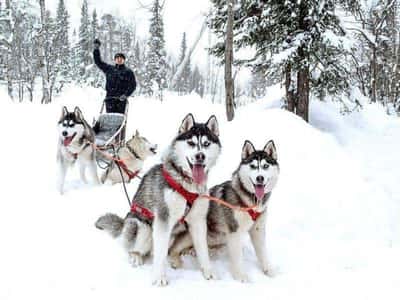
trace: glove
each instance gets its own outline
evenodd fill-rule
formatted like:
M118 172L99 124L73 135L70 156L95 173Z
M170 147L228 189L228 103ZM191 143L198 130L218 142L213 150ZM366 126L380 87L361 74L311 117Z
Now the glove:
M93 43L94 45L94 49L99 49L101 45L101 43L99 39L95 39Z
M121 95L119 98L120 101L126 101L127 100L127 96L125 95Z

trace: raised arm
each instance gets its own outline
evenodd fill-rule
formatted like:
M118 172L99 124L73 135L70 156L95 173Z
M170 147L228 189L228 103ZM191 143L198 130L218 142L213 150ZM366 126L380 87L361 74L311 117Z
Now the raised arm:
M102 61L100 54L100 50L99 50L101 43L97 38L94 42L94 49L93 53L94 61L98 68L102 70L105 74L112 66Z

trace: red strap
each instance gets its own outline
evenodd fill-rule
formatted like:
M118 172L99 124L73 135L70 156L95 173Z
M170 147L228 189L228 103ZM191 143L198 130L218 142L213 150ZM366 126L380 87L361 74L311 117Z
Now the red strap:
M122 160L118 159L120 160L116 160L116 162L124 171L127 175L129 179L130 180L138 175L139 171L133 172L130 170L129 169L125 163L124 164L123 160Z
M184 197L189 204L190 205L192 205L194 202L199 196L199 194L190 192L188 191L173 179L171 175L167 172L165 168L163 166L162 170L162 174L164 178L172 189L179 193L180 195Z
M257 218L261 215L261 213L256 211L252 209L251 209L247 211L250 216L254 222L255 220L256 222Z
M144 207L138 205L137 203L133 202L131 208L131 212L140 214L148 219L152 219L154 218L154 214L151 211Z

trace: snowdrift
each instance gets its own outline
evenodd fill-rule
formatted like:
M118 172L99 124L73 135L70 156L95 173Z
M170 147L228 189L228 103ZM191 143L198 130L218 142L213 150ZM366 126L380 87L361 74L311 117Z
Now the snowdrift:
M160 150L165 149L177 131L181 121L188 112L192 112L197 120L204 121L212 114L216 115L220 124L222 154L210 178L210 186L228 179L239 163L242 144L247 138L259 149L272 138L277 147L281 171L280 181L270 200L267 234L268 249L275 276L267 278L259 269L249 241L245 241L245 265L252 280L251 284L241 284L233 280L229 272L226 253L222 252L212 259L220 279L209 283L203 279L194 257L185 257L184 269L168 271L170 285L164 289L152 287L150 283L151 263L135 270L131 267L121 246L107 235L93 227L97 217L106 212L113 212L124 216L129 208L121 186L93 186L80 183L77 169L67 175L66 194L60 197L55 188L56 166L55 162L57 135L56 126L63 104L71 108L78 104L89 122L99 114L102 93L92 89L71 88L51 105L13 104L2 94L0 123L2 130L2 145L1 150L3 177L1 188L0 217L1 254L0 259L0 299L69 299L73 298L92 299L126 298L201 299L228 298L311 299L396 299L400 293L399 276L394 270L399 270L400 214L400 197L395 187L400 177L400 159L396 152L399 147L400 126L399 120L385 115L381 107L369 105L363 111L342 117L333 104L312 103L311 125L279 108L279 91L273 88L266 99L239 109L233 122L227 124L223 105L212 104L193 95L185 97L167 94L165 102L140 97L131 99L127 133L132 134L136 129L151 141L158 144ZM160 161L161 152L153 159L146 161L145 170ZM127 186L132 196L139 182Z

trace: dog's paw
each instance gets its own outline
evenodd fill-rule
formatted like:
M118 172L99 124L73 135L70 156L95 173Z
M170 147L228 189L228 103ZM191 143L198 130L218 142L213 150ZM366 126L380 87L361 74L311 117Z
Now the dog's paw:
M180 255L174 255L169 257L170 264L172 268L177 269L182 268L183 264L183 261Z
M214 280L218 279L218 277L216 273L211 269L203 269L202 272L203 275L206 280Z
M272 268L268 266L269 267L264 267L262 270L265 275L272 278L275 277L276 273L276 271Z
M159 287L167 286L168 285L168 281L165 275L163 276L161 276L156 278L152 280L152 284Z
M129 260L130 264L134 267L138 267L143 265L144 263L144 259L142 255L138 253L134 252L130 252L129 255Z
M246 274L242 272L235 272L234 271L233 276L234 279L243 283L249 283L250 281L249 277Z
M182 251L181 254L181 255L190 256L196 257L197 256L196 253L195 249L192 247L190 248L188 248Z

